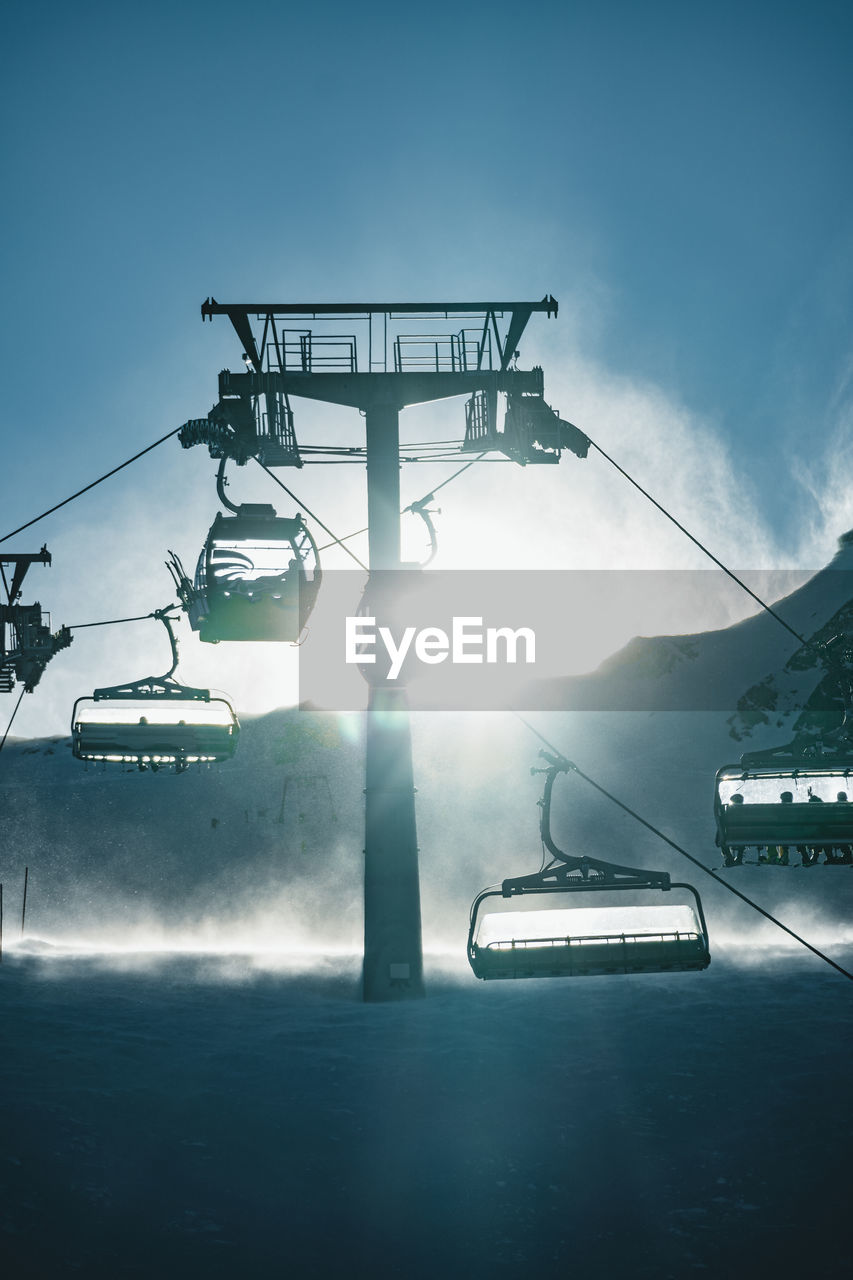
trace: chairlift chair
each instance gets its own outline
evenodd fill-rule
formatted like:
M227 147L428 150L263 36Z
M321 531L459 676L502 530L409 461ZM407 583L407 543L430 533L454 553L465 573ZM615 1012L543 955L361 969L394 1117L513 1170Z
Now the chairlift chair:
M835 759L803 756L785 760L776 752L745 754L740 764L725 765L716 773L714 803L716 826L716 842L729 866L748 847L804 847L812 849L853 848L853 804L850 800L853 756L839 753Z
M217 514L198 560L194 581L190 581L178 557L172 551L169 567L191 625L203 642L236 641L298 641L316 601L322 576L316 543L300 515L280 518L271 504L232 504L224 494L224 457L217 478L218 495L231 514Z
M504 881L500 888L484 890L472 904L467 952L474 975L485 980L536 977L562 977L705 969L710 962L708 934L699 894L691 884L673 883L667 873L624 867L597 859L567 855L556 847L550 833L551 794L556 774L573 769L569 761L541 752L549 764L541 806L540 832L553 861L538 873ZM536 898L561 895L563 906L491 912L480 911L487 899ZM687 903L660 902L660 895L668 895L679 890L689 897ZM601 904L601 894L612 895L608 903ZM624 900L614 906L613 897ZM649 894L658 901L648 903Z
M826 672L833 678L836 696L842 706L842 722L827 733L801 732L789 742L763 751L744 753L739 764L724 765L716 772L714 793L715 839L727 866L743 860L743 850L751 846L782 852L793 846L814 862L822 849L830 859L835 848L843 851L845 862L853 855L853 805L850 801L850 778L853 771L853 678L847 637L839 635L827 641L810 645L818 654Z
M165 611L159 610L152 615L166 625L172 647L173 665L166 675L95 690L91 696L76 699L72 713L72 754L80 760L137 765L141 770L172 766L182 773L190 763L214 763L231 758L236 750L239 734L239 724L234 710L224 697L211 695L209 690L185 686L172 679L177 662L177 648L171 622Z

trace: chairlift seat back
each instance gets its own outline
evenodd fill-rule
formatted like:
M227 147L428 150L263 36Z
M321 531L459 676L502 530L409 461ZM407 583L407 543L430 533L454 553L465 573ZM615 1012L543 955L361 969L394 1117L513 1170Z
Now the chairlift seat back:
M240 726L231 707L224 699L213 699L207 703L193 702L183 705L172 700L168 706L158 706L155 700L111 704L107 701L80 699L75 707L72 723L72 752L75 757L84 760L139 763L204 762L220 762L231 758L236 750Z
M706 931L692 906L679 904L672 906L634 906L615 908L574 908L551 910L493 912L483 916L469 947L469 959L476 976L485 980L535 977L584 976L705 969L710 962Z
M840 767L789 769L739 769L735 766L728 766L718 771L715 792L715 811L717 822L717 844L734 848L763 845L831 844L835 845L853 844L853 803L836 798L839 793L848 794L850 787L847 771ZM790 794L791 800L781 801L781 794Z
M853 804L848 802L826 803L781 803L775 804L746 804L725 806L721 830L721 843L731 847L772 844L785 845L824 843L839 844L853 844Z

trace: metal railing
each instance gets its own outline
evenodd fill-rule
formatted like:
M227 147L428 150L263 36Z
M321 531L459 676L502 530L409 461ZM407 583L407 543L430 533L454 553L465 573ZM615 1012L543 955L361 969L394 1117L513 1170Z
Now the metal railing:
M393 343L394 372L414 371L453 372L468 372L492 369L492 340L490 332L471 329L464 329L455 334L402 334L397 336Z
M282 330L275 340L267 342L266 355L268 371L301 373L340 372L353 373L358 371L356 339L354 335L339 335L333 334L317 336L310 330Z

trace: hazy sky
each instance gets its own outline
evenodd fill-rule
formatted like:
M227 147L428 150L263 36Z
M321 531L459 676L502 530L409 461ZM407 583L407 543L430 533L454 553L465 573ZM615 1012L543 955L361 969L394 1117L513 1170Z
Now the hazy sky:
M532 321L520 363L544 363L547 399L604 445L738 567L822 565L853 520L853 418L850 10L845 4L689 3L374 4L78 3L34 2L5 16L3 67L4 442L0 536L180 423L210 408L220 367L241 368L239 346L225 320L202 326L198 306L209 293L224 301L557 296L561 317ZM4 547L53 551L53 569L33 568L24 599L40 598L57 625L148 611L172 598L162 560L172 545L191 564L216 509L212 462L173 443ZM699 565L694 553L599 460L566 459L560 468L479 467L443 495L441 567L535 563L570 567ZM93 686L164 669L164 646L152 623L81 634L22 707L14 732L63 732L72 698ZM184 629L182 676L225 686L253 711L282 701L291 654L255 654L249 684L244 646L204 648ZM363 473L357 468L309 468L283 477L341 533L364 523ZM359 416L297 405L297 430L306 444L362 430ZM271 484L250 467L234 478L234 497L277 501ZM420 496L453 468L404 471L404 502ZM462 434L461 402L429 413Z

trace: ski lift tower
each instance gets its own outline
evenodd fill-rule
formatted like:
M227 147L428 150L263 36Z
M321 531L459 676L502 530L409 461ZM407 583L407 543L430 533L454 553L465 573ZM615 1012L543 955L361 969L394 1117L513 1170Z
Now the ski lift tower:
M0 581L7 598L6 604L0 599L0 693L11 692L17 679L32 694L50 660L56 653L70 645L73 638L67 625L52 634L50 630L50 615L43 612L40 603L25 605L19 603L24 579L30 566L38 562L48 567L53 560L44 544L38 553L0 553Z
M557 315L557 302L549 295L539 302L280 304L221 304L210 298L201 306L203 320L227 315L242 345L246 372L219 374L219 401L206 420L193 420L181 431L182 444L207 443L214 457L223 446L240 461L255 456L267 467L304 465L294 427L291 398L304 398L360 409L365 419L369 558L370 572L400 570L400 411L408 406L467 395L463 452L499 451L522 465L557 463L563 448L585 457L588 441L579 430L563 420L544 402L542 368L525 371L516 368L517 345L532 314ZM370 1002L413 998L424 994L418 860L410 731L405 688L370 686L366 738L363 994ZM497 421L498 394L507 396L507 410L501 429Z

